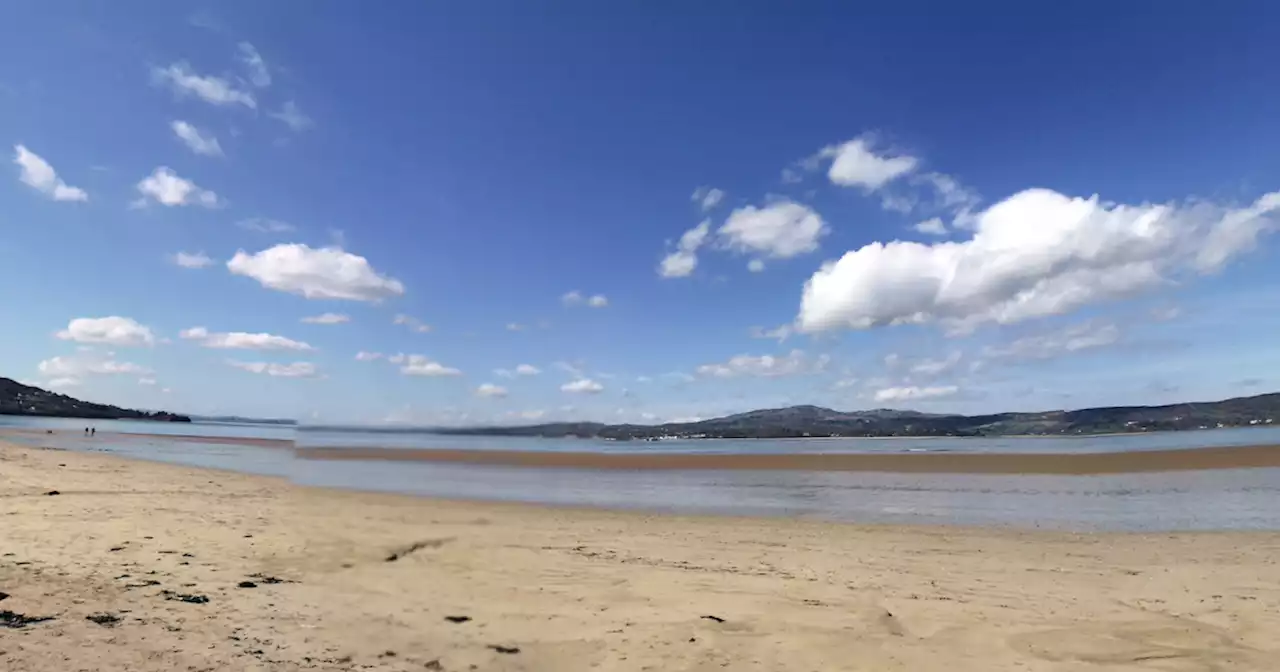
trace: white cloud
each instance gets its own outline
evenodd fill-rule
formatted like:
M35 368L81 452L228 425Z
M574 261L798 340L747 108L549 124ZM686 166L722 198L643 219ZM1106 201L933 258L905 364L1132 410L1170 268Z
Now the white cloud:
M719 189L703 186L695 190L691 196L691 200L698 204L701 210L705 212L715 208L724 198L725 192Z
M304 244L295 243L277 245L254 254L239 250L226 266L234 274L253 278L265 287L314 299L338 299L376 302L389 297L403 295L404 288L401 282L378 273L365 258L334 247L314 249Z
M51 389L63 389L80 386L83 382L77 378L63 377L61 378L55 378L48 381L45 386Z
M40 156L30 151L22 144L14 146L15 152L13 162L20 167L19 178L21 182L41 192L56 201L88 201L88 194L82 189L70 186L59 178L54 168Z
M176 137L180 139L191 151L199 155L212 156L223 156L223 151L217 138L204 132L185 121L177 120L171 122L170 126Z
M840 145L828 147L820 151L817 156L823 159L830 158L832 162L828 170L828 178L834 184L845 186L857 186L869 191L875 191L892 181L913 171L919 163L916 158L908 155L892 156L885 154L877 154L873 149L872 139L868 136L861 136Z
M242 42L238 45L239 59L249 72L249 79L256 86L260 88L270 86L272 79L267 65L252 43Z
M877 402L892 402L915 401L953 397L959 393L959 388L953 385L943 386L917 387L913 386L884 388L876 391L873 398Z
M561 300L564 305L570 307L584 305L594 308L602 308L608 306L608 299L603 295L597 294L589 297L585 296L578 290L573 290L562 295Z
M365 351L361 351L356 354L355 359L358 361L374 361L384 357L383 353Z
M842 327L861 329L892 324L942 322L951 331L964 331L984 322L1012 323L1033 318L1066 313L1090 304L1119 298L1176 280L1182 274L1215 272L1234 257L1251 249L1260 235L1276 227L1275 211L1280 210L1280 192L1268 193L1246 208L1232 209L1205 203L1190 205L1126 205L1069 197L1049 190L1031 189L1014 195L976 215L971 240L930 244L910 242L871 243L821 267L806 283L797 322L802 330L814 332Z
M830 359L825 355L812 359L801 350L793 350L789 353L781 356L765 355L758 356L746 355L737 355L722 363L705 364L697 367L696 371L699 375L726 378L745 376L750 377L780 377L818 373L824 371Z
M916 224L912 228L917 232L928 235L937 236L943 236L947 235L947 228L941 218L934 217Z
M37 368L42 375L51 378L81 379L88 375L141 375L150 374L150 369L134 363L101 358L91 355L71 357L56 356L40 362Z
M162 166L155 169L152 174L139 182L136 187L143 197L134 205L145 206L148 198L168 207L192 205L198 205L208 208L218 207L220 203L218 195L212 191L201 188L192 181L179 177L172 169Z
M404 325L412 331L416 333L431 333L432 327L418 319L404 314L396 314L393 319L393 324L398 325Z
M976 193L960 184L955 178L941 173L932 172L921 175L913 181L923 182L931 186L936 195L935 207L950 211L966 211L976 206L980 199Z
M213 76L202 76L194 72L187 62L178 62L163 68L152 68L152 79L154 83L167 85L179 96L193 95L209 103L217 105L241 105L255 110L257 106L256 100L251 93L236 88L229 80Z
M828 233L829 229L819 214L804 205L783 199L760 208L748 206L734 210L718 232L722 243L730 249L745 253L756 253L778 258L788 258L817 250L820 238Z
M154 386L157 384L157 380L154 378L144 377L138 379L138 384L144 386Z
M659 275L664 278L686 277L691 274L696 267L698 262L696 252L706 241L710 232L710 220L705 220L697 226L683 233L677 245L677 249L666 256L661 260L658 270Z
M299 132L308 129L314 125L313 120L301 112L301 111L294 101L286 101L280 111L268 113L268 116L284 122L292 131Z
M508 323L505 327L507 331L520 332L527 330L527 326L523 324L517 323Z
M346 323L350 322L350 317L344 314L328 313L324 313L319 315L303 317L300 322L311 324L333 325Z
M392 363L404 363L400 370L402 374L407 375L430 377L441 377L462 375L458 369L447 367L422 355L416 354L406 355L401 355L391 358Z
M310 351L316 349L309 344L284 337L267 333L255 333L237 332L217 333L209 332L205 327L195 327L179 332L180 338L199 342L204 347L218 349L277 350Z
M477 396L491 398L499 398L506 397L508 393L506 388L490 383L485 383L478 386L475 391Z
M944 359L937 360L933 359L922 359L910 365L908 370L911 374L920 376L929 377L938 376L949 372L955 368L960 362L962 358L962 353L958 351L954 351Z
M561 391L568 393L585 394L595 394L603 391L604 387L599 383L590 379L585 378L581 378L565 384L560 387Z
M508 378L519 376L535 376L540 374L541 370L534 366L529 364L520 364L512 370L506 369L497 369L493 372L498 376Z
M269 362L245 362L230 360L226 363L232 366L252 373L268 375L274 377L297 378L308 378L317 376L317 367L311 362L296 362L284 364Z
M171 261L175 264L181 267L191 269L200 269L212 265L214 261L202 252L191 253L183 252L178 252L171 256Z
M236 225L241 228L262 233L286 233L295 231L296 227L288 223L267 218L256 217L237 221Z
M984 349L984 356L993 359L1038 360L1057 358L1077 352L1109 346L1118 342L1121 336L1119 328L1115 324L1087 322L1081 324L1073 325L1054 332L1020 338L1004 345L990 346Z
M1152 309L1150 313L1152 319L1158 321L1170 321L1180 317L1182 313L1182 308L1175 306L1163 306Z
M759 259L752 259L747 263L747 268L750 272L757 273L761 272L765 270L765 263Z
M59 331L56 335L58 339L88 344L105 344L119 346L152 346L156 340L150 328L140 324L131 318L116 316L98 318L78 318L71 320L65 330Z

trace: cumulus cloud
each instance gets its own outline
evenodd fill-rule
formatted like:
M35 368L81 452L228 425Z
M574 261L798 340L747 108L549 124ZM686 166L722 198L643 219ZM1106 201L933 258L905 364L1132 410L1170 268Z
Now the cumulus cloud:
M223 156L223 151L217 138L199 129L187 122L179 120L171 121L170 127L176 137L180 140L193 152L199 155L212 156Z
M1038 317L1067 313L1090 304L1122 297L1171 282L1182 274L1215 272L1236 256L1253 248L1259 236L1276 227L1276 211L1280 209L1280 192L1269 193L1243 209L1203 203L1188 205L1126 205L1066 196L1043 188L1022 191L976 215L972 237L965 241L928 244L901 241L871 243L822 266L805 284L797 325L804 331L815 332L838 328L864 329L895 324L941 322L951 331L964 331L984 322L1007 324Z
M202 327L194 327L179 332L180 338L195 341L204 347L218 349L276 350L309 351L316 349L309 344L284 337L267 333L228 332L224 333L213 333Z
M609 305L607 297L600 294L585 296L580 290L573 290L564 294L561 298L562 304L568 307L581 306L583 305L594 308L603 308Z
M248 71L250 81L256 86L261 88L270 86L272 79L267 65L255 47L250 42L241 42L238 46L238 58Z
M211 104L223 106L242 105L251 109L257 109L257 101L251 93L236 88L229 80L214 76L205 76L195 73L187 62L178 62L163 68L153 68L152 73L153 84L168 86L178 97L195 96Z
M287 101L279 111L267 113L269 116L284 123L293 131L298 132L306 130L312 127L314 123L312 119L304 114L294 101Z
M1078 352L1106 347L1118 343L1121 336L1120 329L1114 323L1085 322L1048 333L1020 338L1006 344L986 347L983 353L988 359L1040 360L1056 358Z
M393 324L405 326L415 333L427 333L431 332L433 328L429 325L414 317L404 314L396 314L393 319Z
M918 387L914 386L896 387L891 387L878 390L874 393L874 401L879 402L892 402L917 401L946 398L956 396L959 392L959 387L952 385L938 386Z
M365 351L361 351L356 354L355 359L358 361L374 361L384 357L383 353Z
M948 232L945 224L940 217L934 217L918 223L912 227L916 232L933 236L945 236Z
M240 249L226 265L233 274L249 277L270 289L303 296L310 299L337 299L374 302L405 293L401 281L379 274L365 258L334 247L314 249L304 244L294 243L277 245L251 255Z
M500 377L509 378L519 376L535 376L540 374L541 370L534 366L529 364L520 364L513 369L495 369L494 374Z
M20 144L14 147L15 152L13 161L20 169L19 180L56 201L88 201L88 194L82 189L67 185L57 174L54 168L41 157Z
M869 192L879 189L892 181L910 173L918 166L919 162L915 157L904 155L877 154L874 148L873 138L865 135L838 145L830 146L819 151L815 157L818 161L831 159L827 174L829 180L834 184L842 186L859 187Z
M118 316L110 316L99 318L77 318L70 321L66 329L55 333L58 339L87 344L102 344L126 347L131 346L152 346L156 340L150 328L130 318Z
M307 362L280 363L268 362L247 362L230 360L226 362L231 366L249 372L257 374L263 374L274 377L297 378L308 378L317 376L317 368L313 363Z
M721 203L726 193L719 189L706 186L702 186L694 191L691 198L699 207L704 212L711 210Z
M765 265L763 261L759 259L752 259L747 263L747 268L750 272L757 273L761 272L765 269Z
M478 386L475 391L476 396L491 398L497 398L506 397L508 393L506 388L490 383L485 383Z
M211 265L215 262L203 252L188 253L186 252L178 252L171 256L171 261L175 264L181 267L191 269L200 269Z
M781 356L766 355L756 356L743 354L732 357L725 362L700 365L695 369L699 375L723 378L742 377L780 377L821 373L829 363L829 356L823 355L811 359L803 350L793 350L789 353Z
M564 384L560 387L561 391L568 393L581 394L594 394L602 392L604 389L603 385L593 380L585 378L581 378Z
M659 275L664 278L686 277L691 274L696 267L698 262L696 251L707 241L710 231L710 220L705 220L697 226L683 233L677 244L676 250L672 251L661 260L658 269Z
M423 355L417 354L404 355L398 354L388 359L391 363L401 365L400 372L405 375L429 377L445 377L461 375L461 371L455 368L447 367Z
M342 324L350 322L350 317L344 314L330 313L324 313L319 315L303 317L300 322L311 324L331 325Z
M742 253L763 255L776 258L788 258L814 251L818 248L819 241L830 229L819 214L807 206L787 200L782 200L760 207L748 206L734 210L718 232L721 243L729 249Z
M149 199L168 207L197 205L208 208L218 207L221 203L217 193L201 188L192 181L180 177L170 168L162 166L156 168L151 175L140 181L136 186L142 197L134 206L145 206Z
M53 388L69 387L81 385L85 377L104 375L147 375L152 372L146 367L130 362L118 361L109 357L104 358L93 353L87 353L74 356L57 356L40 362L37 367L41 375L49 379L44 385Z

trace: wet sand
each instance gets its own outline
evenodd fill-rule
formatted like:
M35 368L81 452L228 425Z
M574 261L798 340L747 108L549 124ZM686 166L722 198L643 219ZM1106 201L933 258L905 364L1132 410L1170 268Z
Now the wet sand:
M16 672L59 670L513 670L862 671L909 670L1070 672L1269 671L1280 656L1280 533L1074 534L967 528L867 526L795 520L645 514L488 503L467 503L299 487L285 480L130 460L104 454L22 448L0 443L0 614L0 669Z
M304 459L413 461L455 464L609 470L773 470L894 472L902 473L1094 475L1170 471L1280 467L1280 445L1098 453L982 454L934 453L868 454L710 454L551 452L478 450L355 448L299 448L295 453Z
M99 432L92 436L86 436L82 432L71 430L56 430L52 432L38 429L21 429L7 428L0 431L0 441L6 436L21 437L29 440L44 437L55 437L64 440L104 441L135 438L167 440L181 442L226 445L240 445L265 448L290 449L294 448L294 442L284 439L176 434L141 433L121 432Z

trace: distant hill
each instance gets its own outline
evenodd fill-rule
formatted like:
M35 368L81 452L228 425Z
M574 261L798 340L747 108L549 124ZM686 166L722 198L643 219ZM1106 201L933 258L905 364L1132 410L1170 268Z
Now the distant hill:
M510 427L484 427L431 430L442 434L557 437L573 436L623 440L673 438L910 437L950 436L1073 435L1186 430L1225 427L1280 425L1280 392L1218 401L1155 406L1110 407L1026 413L1012 412L972 416L885 409L845 412L814 406L764 409L696 422L653 425L610 425L586 422L552 423Z
M0 377L0 415L8 415L102 419L146 420L168 422L191 422L189 417L161 411L151 412L127 409L83 401L61 394L22 384L11 379Z
M264 418L254 418L238 416L206 416L192 415L191 420L199 422L209 422L222 423L276 425L296 425L297 421L290 419Z

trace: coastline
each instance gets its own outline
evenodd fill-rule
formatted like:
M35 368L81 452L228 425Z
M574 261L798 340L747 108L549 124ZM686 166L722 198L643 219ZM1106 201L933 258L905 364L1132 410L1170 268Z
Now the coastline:
M398 461L470 465L603 470L762 470L785 471L856 471L893 473L1093 475L1174 471L1280 467L1280 446L1265 445L1095 453L889 453L702 454L692 453L617 453L538 451L316 447L297 447L294 454L303 459Z
M56 669L452 670L481 669L583 671L656 669L815 670L942 669L965 672L1011 669L1052 672L1066 665L1153 669L1143 661L1175 661L1188 668L1266 671L1280 652L1270 634L1280 627L1280 532L1070 533L993 529L844 524L808 520L667 515L516 504L459 502L295 486L283 479L131 460L105 454L18 447L0 440L0 498L5 504L0 576L7 611L52 619L5 632L0 667L17 672ZM86 619L104 613L121 619L107 626Z
M191 434L167 434L124 432L100 432L91 437L85 437L79 432L72 430L45 430L25 428L2 428L0 432L0 441L9 436L40 438L52 436L71 441L105 441L113 439L128 438L160 439L178 442L226 445L240 445L254 447L282 449L292 449L295 442L285 439L277 439L250 437L218 436L210 436Z

